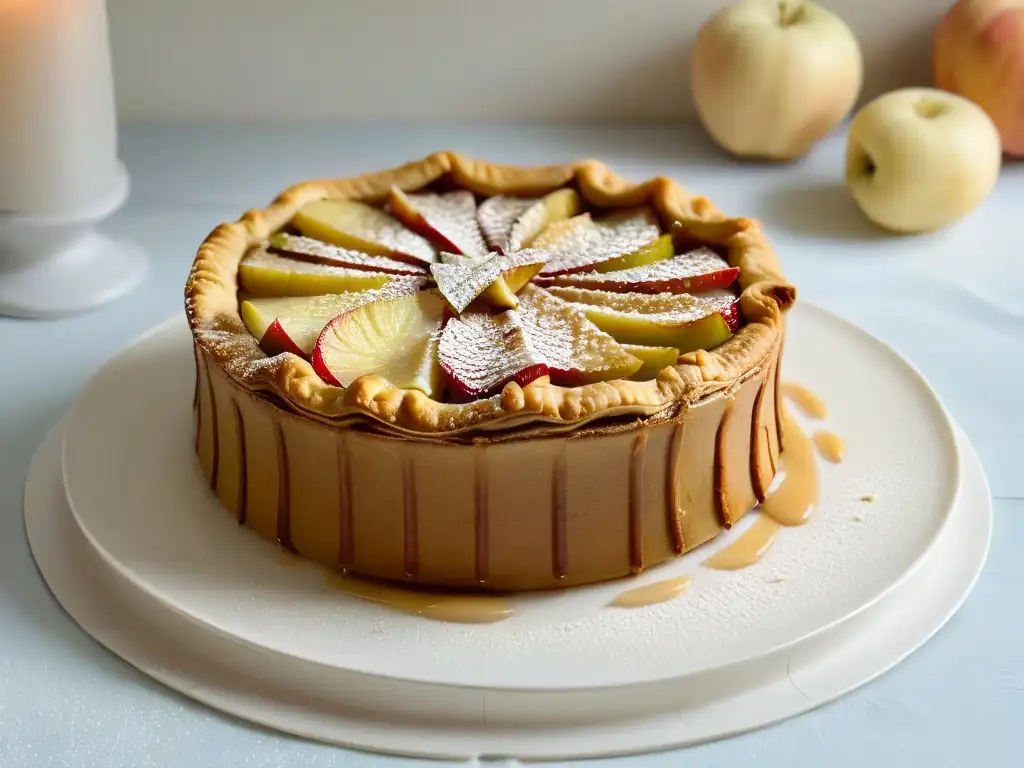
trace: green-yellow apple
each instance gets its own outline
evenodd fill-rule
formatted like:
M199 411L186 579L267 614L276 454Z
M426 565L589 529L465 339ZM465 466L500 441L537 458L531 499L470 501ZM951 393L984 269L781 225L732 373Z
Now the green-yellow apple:
M864 214L883 228L906 233L934 230L951 224L974 210L990 192L998 177L1002 156L998 131L990 117L973 102L949 92L924 88L905 88L879 96L859 110L851 123L846 148L845 184Z
M803 156L851 111L859 95L863 77L862 53L856 38L842 19L817 4L805 0L740 0L719 10L699 30L691 55L691 82L698 117L714 141L727 151L741 157L787 160Z
M959 0L947 13L936 28L933 43L933 72L935 84L940 88L959 94L977 103L991 116L1000 132L1004 152L1024 158L1024 0Z

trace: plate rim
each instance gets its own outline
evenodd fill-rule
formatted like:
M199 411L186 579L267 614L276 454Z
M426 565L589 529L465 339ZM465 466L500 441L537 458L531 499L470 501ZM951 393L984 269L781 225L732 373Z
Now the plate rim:
M759 651L681 674L657 674L631 677L627 680L604 681L595 685L529 685L492 682L453 683L435 676L412 676L328 663L322 660L288 653L279 647L259 643L250 638L231 634L219 626L194 615L176 600L167 598L156 588L118 560L95 537L83 521L68 486L67 440L62 440L61 451L62 478L69 508L79 528L104 560L138 588L187 619L248 646L330 669L342 669L365 677L435 686L448 689L490 691L498 690L511 693L559 693L609 691L658 685L691 677L716 674L733 667L738 667L783 654L812 637L829 631L869 609L915 574L933 550L946 527L962 495L963 463L957 436L957 427L943 401L918 368L888 343L843 317L812 302L801 300L789 312L820 314L877 347L895 364L908 372L919 389L927 395L944 433L943 446L951 465L952 492L946 494L946 502L934 535L901 574L849 612L811 630ZM110 357L91 377L65 416L68 431L83 406L82 393L104 374L107 366L154 336L169 332L176 325L187 331L183 316L173 315L151 327L130 341Z

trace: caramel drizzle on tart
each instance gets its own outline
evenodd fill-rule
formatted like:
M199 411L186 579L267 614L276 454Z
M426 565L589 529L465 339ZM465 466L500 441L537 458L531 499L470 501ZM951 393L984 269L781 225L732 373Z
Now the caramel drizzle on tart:
M715 437L713 477L713 492L720 522L723 527L730 528L735 519L732 513L728 497L727 482L725 462L725 439L733 408L733 401L731 397L725 401L723 413Z
M682 518L686 513L682 506L680 496L680 489L682 481L682 450L684 434L684 422L679 421L673 429L669 450L669 464L667 473L668 487L668 523L675 554L680 555L684 553L686 548L682 524Z
M761 422L762 410L762 400L767 383L767 376L765 376L760 383L757 393L754 399L752 411L752 422L750 440L750 474L753 491L758 502L763 502L767 493L767 489L762 481L760 455L760 436L762 428ZM770 445L768 449L770 455Z
M277 499L276 534L278 542L286 549L294 553L298 553L292 542L291 529L291 506L290 491L291 481L288 455L283 432L283 428L280 423L276 423L274 431L277 463L278 493Z
M193 410L197 409L199 405L199 368L200 364L199 355L199 348L198 344L193 344L195 371L195 378L193 390L192 406Z
M247 513L247 453L244 421L239 403L232 399L235 426L238 445L239 466L236 499L236 516L240 525L246 523Z
M481 584L486 583L489 573L489 518L488 473L486 448L482 445L476 447L474 458L474 494L475 558L475 570L476 580Z
M200 393L200 387L202 376L201 364L199 348L199 344L194 344L195 371L196 377L194 385L193 406L196 413L195 444L194 448L197 455L201 455L201 448L203 433L202 425L203 419L203 412Z
M783 442L782 417L781 367L781 361L785 345L784 338L779 345L778 355L775 363L774 380L775 422L778 449L781 453Z
M552 485L552 556L553 574L556 579L564 579L568 574L568 562L566 528L567 485L567 458L564 445L562 445L553 462Z
M412 578L417 575L419 566L418 514L415 467L411 457L407 457L403 462L402 472L403 480L403 519L404 541L404 572L407 577Z
M348 440L343 434L339 439L337 449L338 484L339 500L339 533L338 552L339 562L342 567L349 567L354 562L353 513L352 482L350 452Z
M648 435L646 430L642 430L635 439L632 447L629 480L629 537L630 559L631 568L634 574L644 570L643 521L643 484L644 464Z
M220 450L219 429L217 407L213 384L213 375L210 369L209 360L204 358L205 362L207 386L210 405L211 431L212 441L212 454L210 478L211 487L216 491L218 486L218 481L220 457Z

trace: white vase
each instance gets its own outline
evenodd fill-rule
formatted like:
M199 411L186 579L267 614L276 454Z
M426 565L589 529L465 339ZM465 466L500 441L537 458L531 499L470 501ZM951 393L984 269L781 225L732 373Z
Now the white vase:
M0 314L47 316L83 311L118 297L137 285L144 272L145 261L136 247L100 236L93 227L121 207L128 195L128 177L117 156L117 123L105 0L0 0L0 104L4 105L0 129Z

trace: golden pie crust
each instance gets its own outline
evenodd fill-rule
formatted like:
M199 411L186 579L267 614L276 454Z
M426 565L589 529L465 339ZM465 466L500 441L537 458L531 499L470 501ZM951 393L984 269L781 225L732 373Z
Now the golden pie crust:
M215 228L200 246L187 282L185 304L196 353L196 449L204 472L224 506L257 533L324 565L364 575L429 585L516 591L569 586L633 574L703 543L757 505L774 476L781 448L778 379L787 311L796 296L756 220L728 217L666 176L634 184L595 160L540 167L513 167L441 152L397 168L344 179L305 182L285 190L270 205ZM681 247L709 245L739 269L741 329L717 349L686 354L651 381L616 380L567 389L539 379L523 387L511 382L496 396L466 404L443 403L368 374L346 389L325 384L304 359L288 354L267 358L239 317L237 270L242 257L287 223L303 204L322 197L345 197L381 205L393 184L407 192L438 184L457 186L484 195L539 196L570 185L594 208L621 208L650 204Z

